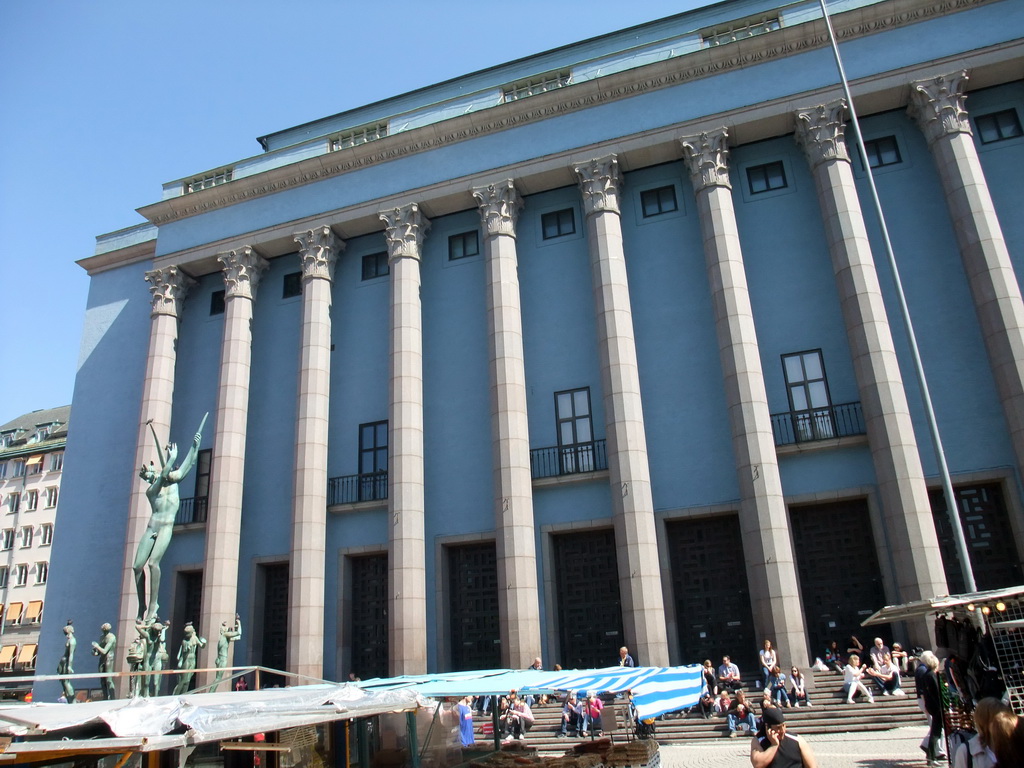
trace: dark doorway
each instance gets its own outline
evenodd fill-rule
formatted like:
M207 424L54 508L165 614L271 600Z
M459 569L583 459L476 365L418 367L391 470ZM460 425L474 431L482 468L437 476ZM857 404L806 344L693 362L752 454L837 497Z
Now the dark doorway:
M350 670L364 680L379 677L387 677L389 652L387 614L388 576L387 553L350 558L351 572L351 608L350 625L352 654Z
M811 645L808 661L823 654L828 643L834 638L845 653L850 635L856 635L867 649L871 644L871 637L880 636L892 641L891 628L885 624L862 629L859 622L885 605L885 598L866 499L858 499L835 503L794 507L789 509L802 599L809 641ZM800 663L805 660L793 659L791 663Z
M669 521L666 527L670 558L674 603L680 650L680 664L700 663L709 658L717 668L723 655L730 655L736 660L747 658L758 645L755 635L738 515L693 520Z
M618 662L618 650L624 643L614 532L610 529L552 536L555 562L560 650L560 658L555 660L566 668L590 668L612 666ZM637 659L639 665L645 660Z
M501 663L501 655L497 577L496 549L494 542L448 547L450 632L452 671L498 668Z
M289 564L270 564L260 566L262 578L263 610L260 665L274 669L283 670L287 669L287 633L289 610L288 598L289 592ZM285 684L285 679L277 675L266 674L261 676L261 687L281 686Z
M994 483L968 486L959 486L954 489L977 589L988 590L1018 585L1024 582L1020 557L1018 555L1001 485ZM965 586L957 547L955 543L944 495L940 489L929 493L949 592L955 594L965 592Z

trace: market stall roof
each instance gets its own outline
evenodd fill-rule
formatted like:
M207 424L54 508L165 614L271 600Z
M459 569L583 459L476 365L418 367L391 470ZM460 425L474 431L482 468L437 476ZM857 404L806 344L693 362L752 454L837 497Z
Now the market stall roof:
M469 695L499 695L515 690L522 694L538 694L569 690L613 694L631 691L638 716L644 719L691 706L699 701L703 680L699 664L679 667L611 667L602 669L549 671L533 670L483 670L471 672L439 673L391 678L378 678L358 683L366 689L396 689L413 688L425 696L438 697L459 697Z
M862 626L885 623L951 611L955 609L972 603L981 604L1011 599L1024 595L1024 585L993 590L935 597L882 608L863 621Z

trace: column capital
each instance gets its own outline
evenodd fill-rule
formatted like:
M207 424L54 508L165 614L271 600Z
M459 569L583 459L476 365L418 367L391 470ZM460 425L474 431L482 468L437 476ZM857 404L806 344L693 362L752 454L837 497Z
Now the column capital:
M731 189L728 165L729 152L727 128L723 127L712 131L706 131L699 134L679 138L685 160L689 166L693 186L695 191L714 186L720 186Z
M965 97L963 87L968 79L966 71L961 71L945 74L911 83L911 94L908 112L916 121L924 133L929 145L946 136L961 133L971 135L972 131L964 105Z
M823 162L837 160L850 161L844 134L847 102L841 98L833 101L807 108L797 110L795 140L803 149L809 165L813 169Z
M617 157L615 154L592 160L574 167L583 197L586 215L607 211L620 213L619 198L621 186Z
M430 228L430 222L422 213L417 203L410 204L378 213L380 218L385 223L385 234L389 257L389 263L401 258L409 258L420 259L422 242Z
M152 270L145 273L145 280L150 283L150 288L152 305L151 316L168 315L177 318L180 314L182 303L190 287L194 285L195 281L176 266L174 265L165 268Z
M472 195L478 200L482 226L485 237L504 235L515 237L517 220L523 203L516 190L512 178L498 183L473 188Z
M245 246L217 256L217 260L221 263L226 292L225 299L231 299L237 297L253 300L262 275L268 268L269 264L259 253L249 246Z
M302 279L304 283L314 279L325 279L332 282L338 253L344 249L344 243L337 238L329 226L325 225L294 234L294 241L299 244L299 252L302 269Z

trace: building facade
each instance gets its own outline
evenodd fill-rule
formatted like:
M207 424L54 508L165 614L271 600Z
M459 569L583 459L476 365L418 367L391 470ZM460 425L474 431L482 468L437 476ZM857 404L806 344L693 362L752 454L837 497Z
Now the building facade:
M70 414L70 405L31 412L0 426L0 513L4 518L0 530L0 640L0 694L6 698L23 696L32 686L22 683L5 683L3 678L25 676L34 674L47 588Z
M185 446L205 412L211 416L163 566L162 613L177 633L187 619L208 636L238 611L249 629L233 660L331 679L529 664L536 655L565 666L605 666L627 645L641 664L688 663L728 653L749 669L764 638L773 639L785 660L803 664L879 607L963 588L908 345L867 185L866 165L874 170L929 379L979 588L1021 583L1021 467L1024 462L1024 323L1020 168L1024 167L1024 5L1008 0L844 0L833 17L862 124L865 153L856 147L818 3L735 0L596 38L262 137L260 155L164 185L163 199L140 209L149 223L101 237L95 255L80 262L91 277L69 478L75 494L59 556L84 563L75 543L90 535L89 559L103 568L62 570L59 615L111 622L128 638L137 609L130 566L150 510L134 468L155 459L149 426ZM59 657L57 622L47 622L43 645L47 666ZM889 628L904 641L929 642L924 623Z

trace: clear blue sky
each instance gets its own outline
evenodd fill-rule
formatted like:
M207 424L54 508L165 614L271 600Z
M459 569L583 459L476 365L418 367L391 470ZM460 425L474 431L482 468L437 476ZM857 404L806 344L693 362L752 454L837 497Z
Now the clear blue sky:
M28 411L71 403L89 278L74 261L94 254L95 236L144 222L135 209L160 199L162 183L260 153L256 137L517 58L708 4L701 0L516 0L390 0L384 3L349 0L162 0L0 0L0 340L0 425Z

